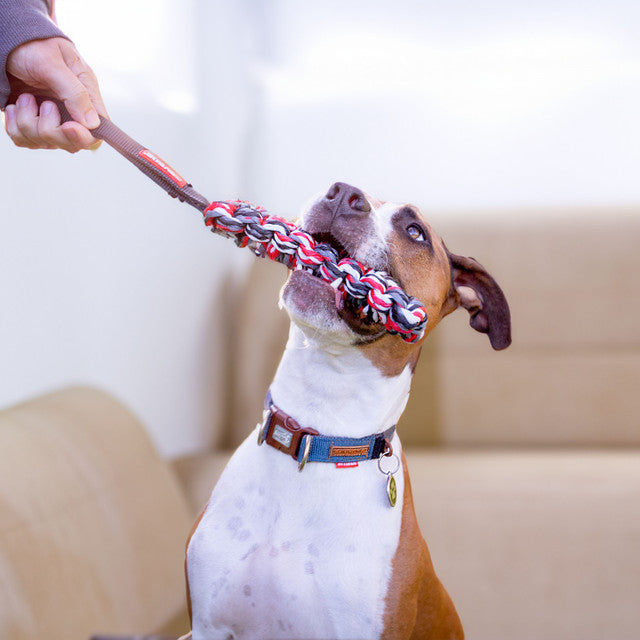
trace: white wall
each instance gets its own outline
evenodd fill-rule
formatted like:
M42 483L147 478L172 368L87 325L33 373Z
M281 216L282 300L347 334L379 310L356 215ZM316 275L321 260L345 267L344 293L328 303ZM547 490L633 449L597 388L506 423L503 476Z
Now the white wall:
M304 200L336 179L350 181L384 198L408 200L433 210L511 210L522 207L639 204L640 45L632 27L639 22L640 4L629 1L448 2L294 1L131 0L110 3L110 12L97 23L94 3L58 0L59 19L99 75L111 116L120 126L168 160L209 198L248 198L284 215L294 215ZM171 200L108 147L75 156L14 149L6 137L0 140L3 193L0 208L0 406L70 382L95 383L117 393L139 413L163 452L172 455L212 444L222 415L214 389L222 383L221 356L225 335L216 331L223 283L242 275L251 257L204 231L199 212Z
M532 2L451 0L447 2L409 0L393 3L361 0L302 3L291 0L277 0L273 5L270 47L263 74L265 107L261 115L261 142L268 155L255 192L273 197L280 207L291 208L320 186L336 178L352 182L391 199L408 199L434 209L510 209L522 207L632 204L639 202L640 129L635 115L640 111L640 2L620 0L604 3L585 0L543 0Z
M200 212L169 197L108 146L73 156L60 152L17 150L5 136L0 139L0 162L4 186L0 208L0 289L3 303L0 312L0 406L67 384L81 383L96 384L118 395L139 414L164 454L174 455L214 444L222 410L217 389L223 383L220 359L226 335L218 330L226 301L220 294L237 271L241 273L250 258L232 244L205 231ZM173 164L197 188L212 198L234 198L241 195L244 119L213 126L207 112L197 112L202 82L185 82L180 70L195 58L181 46L199 28L187 2L182 17L142 24L120 3L107 16L129 15L135 21L121 27L127 34L120 38L118 58L96 48L102 41L90 30L68 30L99 75L111 117L119 126ZM238 99L243 103L244 82L237 82L239 62L232 60L216 74L221 83L232 74ZM74 3L86 20L95 19L86 3ZM152 51L145 61L135 57L141 42ZM129 70L118 71L126 61L127 48L133 62ZM64 4L58 3L59 18L64 28ZM153 46L153 38L162 37L162 47ZM197 68L186 71L186 76L202 72ZM95 64L89 53L99 54ZM107 20L105 28L117 28Z
M219 381L216 360L221 337L213 330L219 313L216 292L226 276L227 263L237 259L234 246L206 232L199 211L173 201L109 148L72 157L49 152L33 153L11 149L3 139L0 154L4 175L10 174L3 194L2 214L0 289L3 302L0 314L0 400L3 404L69 383L93 383L109 389L130 404L146 422L164 453L173 453L210 443L219 408L211 405L211 391ZM153 140L155 128L174 127L189 137L193 132L187 121L159 113L151 122L136 118L125 118L142 140ZM167 155L186 171L195 162L174 143Z

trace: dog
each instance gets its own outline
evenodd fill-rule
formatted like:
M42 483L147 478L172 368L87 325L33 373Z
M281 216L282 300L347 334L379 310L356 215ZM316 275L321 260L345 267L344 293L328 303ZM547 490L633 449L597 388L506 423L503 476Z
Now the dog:
M186 557L187 588L193 640L344 640L383 639L457 640L465 637L454 604L436 575L416 519L407 467L395 426L407 403L412 377L424 337L412 344L386 332L381 325L368 323L342 303L331 285L300 269L290 273L279 300L291 319L289 339L267 398L264 420L234 453L188 539ZM501 288L476 260L452 254L415 206L382 202L340 181L307 207L298 223L314 237L373 269L387 271L406 292L424 303L428 318L425 336L446 316L461 306L468 311L472 328L487 335L495 350L511 344L509 307Z

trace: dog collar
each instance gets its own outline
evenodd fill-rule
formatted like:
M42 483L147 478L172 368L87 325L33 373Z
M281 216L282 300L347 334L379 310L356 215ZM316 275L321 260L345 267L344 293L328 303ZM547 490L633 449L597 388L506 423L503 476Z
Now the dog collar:
M396 429L395 425L382 432L359 438L321 435L316 429L301 426L297 421L273 404L270 391L265 400L265 409L262 423L258 423L258 445L265 443L293 457L298 463L298 468L301 472L307 462L350 463L376 459L391 452L391 441Z

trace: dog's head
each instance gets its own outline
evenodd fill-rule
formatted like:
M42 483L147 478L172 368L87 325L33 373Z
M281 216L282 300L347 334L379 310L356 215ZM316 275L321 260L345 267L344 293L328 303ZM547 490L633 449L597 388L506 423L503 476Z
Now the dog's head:
M487 334L494 349L504 349L511 343L509 310L504 294L496 282L476 260L452 254L415 206L382 202L347 184L338 182L331 186L326 194L314 200L302 214L298 223L318 241L330 244L341 254L347 255L370 268L388 272L405 292L423 302L428 315L427 335L441 319L459 307L465 308L471 316L470 324L475 330ZM368 355L394 353L398 365L417 357L422 340L408 345L400 337L387 334L381 325L367 324L343 306L330 285L304 271L293 271L282 292L282 303L293 321L309 336L317 340L362 348Z

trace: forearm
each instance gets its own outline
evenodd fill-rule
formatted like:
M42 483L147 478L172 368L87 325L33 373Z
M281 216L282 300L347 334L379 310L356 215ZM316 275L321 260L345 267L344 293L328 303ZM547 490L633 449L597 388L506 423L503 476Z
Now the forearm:
M4 108L10 93L10 84L6 69L7 58L13 49L26 42L34 40L59 36L65 37L48 15L51 9L50 3L43 0L0 0L0 108Z

